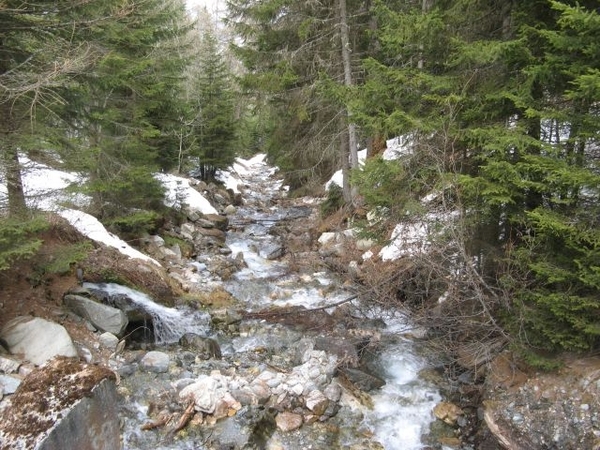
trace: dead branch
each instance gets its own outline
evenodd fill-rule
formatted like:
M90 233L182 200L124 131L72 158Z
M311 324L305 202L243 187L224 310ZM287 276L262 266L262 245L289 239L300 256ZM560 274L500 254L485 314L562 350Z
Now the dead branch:
M307 309L303 309L300 311L295 309L291 310L285 309L279 311L271 309L254 312L247 312L243 315L245 319L260 319L280 317L280 316L295 315L300 313L304 314L310 312L320 311L339 306L354 300L358 298L358 294L349 297L345 299L332 304L320 307ZM235 322L239 322L243 319L240 319Z
M148 422L141 426L141 430L146 431L154 429L165 426L170 420L171 416L167 415L163 415L165 416L161 416L158 420Z
M168 433L170 434L174 434L186 427L186 426L195 414L195 404L194 400L190 400L190 402L187 407L184 413L181 417L175 428Z

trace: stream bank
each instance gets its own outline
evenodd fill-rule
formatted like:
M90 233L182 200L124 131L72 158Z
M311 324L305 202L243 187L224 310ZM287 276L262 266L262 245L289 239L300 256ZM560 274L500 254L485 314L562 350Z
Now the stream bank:
M324 264L344 249L347 233L322 234L318 228L318 201L313 199L289 199L271 170L259 160L235 196L211 184L197 187L222 213L213 215L182 210L187 220L163 226L161 235L145 236L139 247L161 264L132 259L99 245L81 266L83 273L31 277L31 271L20 266L3 286L3 333L9 319L30 315L61 325L68 331L72 354L96 366L109 367L118 379L119 404L114 406L122 421L119 436L124 448L189 449L253 448L262 449L346 448L363 449L499 449L498 440L508 448L597 448L597 363L572 360L556 378L524 369L511 359L492 361L486 385L477 384L463 368L452 373L428 347L424 330L415 329L405 317L380 309L366 309L355 298L359 291L348 276L341 278ZM12 355L0 355L4 399L0 404L3 415L11 413L9 401L21 382L35 367ZM61 223L47 235L45 253L53 245L81 242L82 237ZM103 322L98 322L99 312L82 312L90 302L110 308ZM553 416L552 429L544 425L547 415ZM486 421L494 433L479 426ZM136 286L146 292L130 289L123 285Z
M123 449L241 448L300 449L310 448L401 449L424 448L433 407L440 399L434 384L418 375L429 363L416 344L396 332L405 326L405 318L361 312L351 284L342 282L322 264L316 232L318 200L309 199L288 200L272 170L258 160L236 197L212 185L196 187L220 208L221 215L199 214L190 210L181 211L186 218L182 223L165 223L160 235L147 236L140 241L140 248L154 260L146 261L124 257L115 251L99 245L71 276L61 277L62 293L53 293L53 304L40 304L37 313L59 322L70 333L76 353L87 362L109 367L117 377ZM10 394L2 403L3 412L11 415ZM31 366L19 363L19 371L38 371ZM124 285L140 287L147 294L128 288ZM11 314L19 315L18 304Z

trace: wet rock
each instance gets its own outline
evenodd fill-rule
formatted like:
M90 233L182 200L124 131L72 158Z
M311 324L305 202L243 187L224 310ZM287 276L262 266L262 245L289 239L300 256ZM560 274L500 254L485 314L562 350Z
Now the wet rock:
M161 373L167 372L169 367L170 359L169 355L163 352L157 351L150 351L141 359L140 364L141 368L150 372Z
M268 448L267 441L276 428L275 421L271 412L267 409L260 407L249 407L245 406L232 419L219 421L214 427L214 431L207 443L209 448L216 449L241 450L244 449L264 449Z
M215 214L207 214L203 216L206 220L210 221L214 226L215 227L222 231L226 231L228 227L229 222L228 217Z
M436 418L450 425L455 425L459 417L464 414L464 413L460 407L452 403L448 402L440 402L434 407L433 412Z
M196 410L204 413L211 414L215 411L220 396L218 392L218 384L216 380L208 376L200 376L194 383L187 386L180 391L179 398L183 400L186 400L190 399L194 401Z
M197 231L197 235L204 237L210 237L215 239L219 242L225 242L225 238L226 238L225 232L217 228L197 228L196 231Z
M319 390L313 390L307 395L305 399L305 403L306 407L316 415L319 416L323 415L327 409L329 405L329 399Z
M250 389L252 393L256 399L257 404L265 404L271 398L272 392L268 385L265 382L260 381L254 382L250 385Z
M358 388L363 391L368 392L372 390L378 389L385 385L385 381L377 376L356 368L344 367L339 370L340 374L344 376L350 383Z
M332 382L325 388L323 392L326 397L332 402L338 402L340 399L342 395L342 389L340 385L338 383Z
M323 350L328 353L336 355L341 366L356 367L359 362L359 357L357 349L353 342L337 336L320 336L315 339L315 350Z
M211 229L215 227L215 224L209 220L202 218L199 219L195 221L195 223L196 226L207 229Z
M207 360L213 358L220 359L222 355L220 347L217 341L211 338L203 337L193 333L186 333L180 338L179 343L182 347L188 350L193 350L200 359Z
M226 215L232 215L236 213L237 209L235 206L230 204L231 205L226 206L223 212Z
M116 349L119 342L119 339L113 334L109 332L105 332L100 335L98 339L101 346L110 350L114 350Z
M285 251L283 246L277 243L272 243L263 246L259 252L260 256L264 257L265 259L272 260L280 259L284 255Z
M88 294L103 303L107 304L124 312L129 322L143 322L152 323L152 317L149 313L145 311L130 298L125 294L108 294L103 288L106 284L100 283L85 290ZM87 286L91 286L88 283Z
M111 306L102 304L88 298L79 295L67 294L63 299L66 306L76 314L90 322L96 328L104 332L109 332L115 335L122 335L128 324L128 319L124 312Z
M241 389L235 389L231 391L231 395L244 406L251 405L256 405L260 404L259 398L254 391L250 388L246 387Z
M0 337L7 345L10 352L14 354L22 354L25 359L36 365L41 365L51 358L58 355L70 357L78 357L77 350L65 328L58 324L40 318L36 318L29 316L19 316L6 324L0 333Z
M276 416L276 423L278 428L283 431L286 432L292 431L300 428L303 423L303 419L301 415L294 413L285 411L280 413Z

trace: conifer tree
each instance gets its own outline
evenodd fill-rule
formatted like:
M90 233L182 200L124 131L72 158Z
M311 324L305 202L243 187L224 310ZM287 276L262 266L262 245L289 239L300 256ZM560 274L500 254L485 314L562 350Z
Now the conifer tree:
M411 198L416 202L435 189L445 193L442 198L447 208L460 212L461 221L453 223L437 246L459 245L452 267L462 258L462 277L453 279L455 296L453 327L459 323L457 316L479 310L482 324L490 324L503 339L509 329L515 341L556 349L583 349L598 345L597 266L595 220L598 203L597 141L598 121L598 14L592 1L573 6L566 2L489 2L478 0L454 2L434 2L424 9L421 4L378 5L380 57L366 61L367 80L355 102L355 116L364 127L410 138L413 149L402 176L390 178L400 194L397 211L403 215ZM449 267L446 259L438 264Z
M241 39L235 46L236 53L248 70L242 80L242 88L252 92L260 92L264 107L268 108L272 132L266 146L270 159L281 168L293 190L319 181L331 175L349 156L348 124L345 99L351 95L354 73L361 49L368 47L362 39L367 22L368 12L367 2L347 2L345 27L342 26L341 14L343 3L336 0L317 2L235 0L227 3L230 13L229 20ZM340 35L342 28L347 32L347 39L343 41ZM350 81L344 89L345 75ZM346 58L346 72L344 68L344 54ZM343 157L339 147L344 146Z
M190 152L192 169L201 179L206 180L214 179L217 170L224 169L233 163L235 156L235 146L236 130L234 92L232 77L219 48L218 42L213 30L206 29L200 37L199 48L197 59L190 73L189 91L188 95L196 117L192 121L191 136L192 140Z
M101 26L90 29L88 37L99 49L102 55L92 70L77 77L75 82L64 95L70 100L61 113L73 128L64 148L77 152L77 158L71 153L68 158L70 168L80 171L88 179L82 188L92 199L91 212L106 223L118 223L121 229L143 226L153 215L147 211L160 209L162 202L162 191L159 182L151 176L160 166L167 167L175 165L177 140L172 131L180 117L178 102L182 98L181 85L185 63L184 53L170 50L179 36L184 36L187 31L184 3L180 0L135 2L131 14L116 17ZM110 4L105 4L107 11L111 10Z

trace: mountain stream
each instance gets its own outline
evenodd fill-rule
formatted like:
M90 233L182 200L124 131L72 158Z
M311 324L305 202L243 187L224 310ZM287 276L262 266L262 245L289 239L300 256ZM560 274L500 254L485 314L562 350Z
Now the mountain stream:
M216 421L197 424L192 421L183 431L170 436L159 429L143 431L142 427L157 408L169 408L178 399L172 392L197 379L211 374L243 387L249 379L276 375L285 380L299 371L294 353L308 340L307 332L287 323L274 323L264 320L238 320L239 328L231 335L212 326L209 314L183 307L169 308L158 305L148 298L115 285L94 285L87 288L104 289L108 295L123 295L134 298L137 305L152 317L155 343L130 352L128 357L121 357L119 372L124 373L119 388L123 399L122 412L124 430L122 446L126 449L246 449L290 450L346 448L357 449L413 450L427 448L425 437L433 420L432 409L441 399L436 386L419 376L430 364L419 343L402 334L410 325L406 318L381 311L371 311L365 322L383 319L385 327L380 330L380 341L368 364L385 382L384 386L365 394L370 400L365 402L345 391L340 396L338 409L327 418L311 423L307 419L302 427L285 432L266 419L256 418L268 410L268 405L246 406ZM283 191L271 168L258 159L251 160L244 175L245 201L229 219L230 225L226 243L233 257L241 253L246 265L225 282L210 273L202 262L193 261L204 284L223 287L248 311L259 311L268 308L288 307L313 309L339 303L353 294L332 275L322 268L312 273L295 273L277 256L284 244L270 230L282 220L307 220L316 205L311 204L283 207L274 200L283 195ZM178 344L179 337L191 332L214 340L220 345L221 359L201 359ZM136 357L150 348L168 354L175 368L158 374L136 369ZM288 375L280 375L272 368L285 367Z

